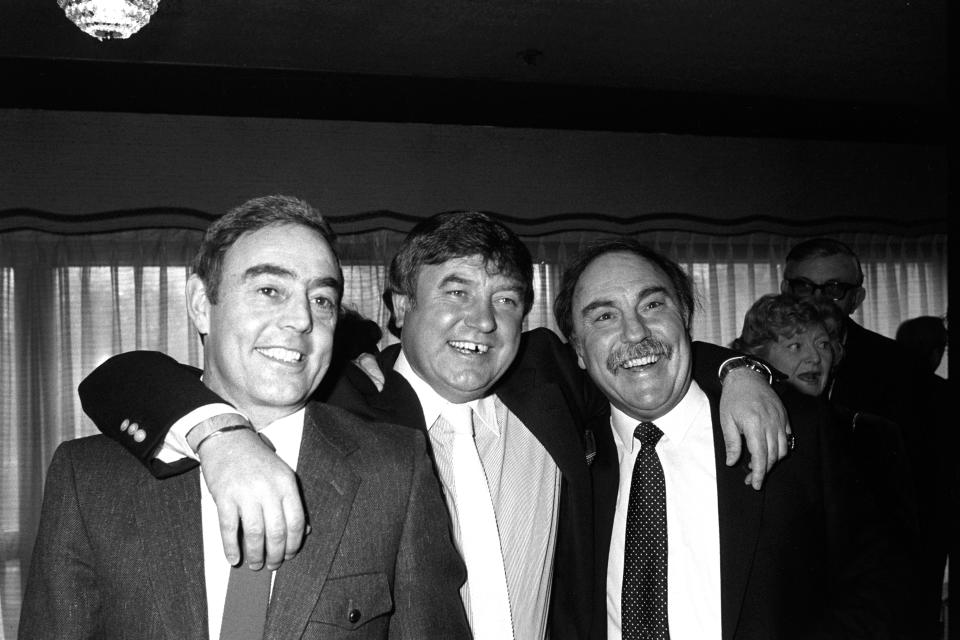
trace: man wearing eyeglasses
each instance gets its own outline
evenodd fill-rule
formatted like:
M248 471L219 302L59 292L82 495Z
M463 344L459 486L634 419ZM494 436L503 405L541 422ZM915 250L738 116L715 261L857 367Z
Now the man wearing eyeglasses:
M935 385L917 359L893 340L862 327L849 317L864 301L863 272L858 256L843 242L826 238L816 238L799 243L787 254L781 291L803 298L813 297L834 302L847 317L840 331L843 353L839 366L834 371L829 393L830 401L853 411L880 415L899 424L910 459L907 464L889 471L903 476L904 482L910 482L922 472L928 475L932 464L936 467L932 481L916 481L916 489L921 529L920 550L917 565L916 639L938 637L939 620L950 508L944 490L948 470L955 461L944 459L947 453L945 424L937 419Z

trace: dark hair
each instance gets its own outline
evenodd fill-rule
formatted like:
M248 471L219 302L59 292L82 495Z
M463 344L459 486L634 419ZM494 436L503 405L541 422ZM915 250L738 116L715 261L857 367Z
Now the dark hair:
M902 322L897 330L895 340L912 353L924 359L935 363L934 371L939 364L940 358L933 359L937 354L941 356L948 343L948 332L942 318L933 316L921 316Z
M694 310L695 298L691 279L679 265L660 253L634 239L627 237L617 237L590 242L582 249L563 273L558 294L554 302L554 314L559 328L568 340L572 340L574 335L573 312L573 298L577 283L585 270L594 260L608 253L630 253L648 261L663 271L671 282L687 328L691 326Z
M743 328L740 335L731 345L734 349L763 357L768 346L782 336L789 338L803 331L809 326L815 324L823 325L833 345L835 359L840 357L840 334L844 316L842 310L830 301L812 298L802 299L788 293L764 295L755 302L745 314Z
M390 265L385 297L392 293L404 295L415 305L417 280L421 266L440 264L452 259L479 255L483 258L487 269L494 269L501 274L518 280L523 286L524 315L530 310L533 300L533 269L530 254L523 242L504 225L485 213L469 211L438 213L418 223L406 237Z
M814 238L795 245L788 253L785 260L786 265L797 262L801 262L811 258L843 255L852 258L856 265L858 276L857 286L861 286L864 278L862 266L858 257L849 246L840 241L828 238Z
M335 243L336 237L330 225L319 212L305 201L290 196L271 195L252 199L236 207L213 222L206 231L192 263L192 271L203 281L208 299L215 305L218 301L218 291L222 274L223 258L228 249L242 236L269 226L300 225L318 232L328 244L335 257L337 257ZM343 297L343 278L338 259L339 276L338 297Z

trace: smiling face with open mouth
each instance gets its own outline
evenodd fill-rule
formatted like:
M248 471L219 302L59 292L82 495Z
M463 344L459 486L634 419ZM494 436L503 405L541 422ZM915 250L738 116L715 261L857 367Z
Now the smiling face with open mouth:
M573 341L581 367L585 369L614 406L637 420L656 420L675 406L683 397L689 387L691 372L691 348L684 315L671 282L663 270L639 255L618 251L600 255L587 266L577 281L572 300Z
M339 306L338 284L341 277L338 261L330 247L317 231L301 225L285 224L269 226L240 236L224 256L217 304L210 303L200 278L191 275L187 288L188 305L197 330L206 335L204 346L204 383L247 414L256 426L265 425L302 407L319 384L329 365Z
M802 327L791 336L779 335L777 341L769 344L765 357L775 368L789 376L787 382L806 395L819 396L826 388L834 360L833 346L827 331L823 325L818 323Z
M518 349L524 314L523 303L524 286L518 279L501 274L479 255L452 259L439 264L421 266L418 274L415 301L401 294L394 294L393 301L397 324L401 329L402 349L413 370L447 401L461 403L483 397L510 366Z

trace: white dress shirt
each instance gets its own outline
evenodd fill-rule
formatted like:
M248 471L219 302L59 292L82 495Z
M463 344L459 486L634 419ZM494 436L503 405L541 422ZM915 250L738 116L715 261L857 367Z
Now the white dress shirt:
M719 640L721 636L721 607L719 529L716 477L716 464L710 404L707 397L695 382L691 382L688 392L676 407L654 422L664 434L655 447L664 471L666 491L668 566L668 617L671 640ZM632 436L639 422L611 406L611 422L619 460L619 487L609 553L606 591L608 640L621 640L621 599L623 579L626 523L633 467L640 449L640 442Z
M558 518L561 475L557 466L540 442L494 394L470 403L474 412L475 438L480 458L488 483L499 530L515 638L519 640L545 639ZM470 505L456 505L454 492L450 489L452 481L449 434L432 426L447 402L414 372L402 352L394 367L412 386L421 403L435 462L451 518L453 539L459 551L461 546L457 511ZM460 592L470 618L469 576Z
M200 478L201 494L201 508L204 560L204 568L207 603L209 637L213 639L219 638L227 587L231 568L224 555L220 532L217 508L208 489L201 470ZM297 465L304 424L305 408L274 422L259 431L266 436L275 447L277 455L295 471ZM236 413L235 409L229 407L231 413Z

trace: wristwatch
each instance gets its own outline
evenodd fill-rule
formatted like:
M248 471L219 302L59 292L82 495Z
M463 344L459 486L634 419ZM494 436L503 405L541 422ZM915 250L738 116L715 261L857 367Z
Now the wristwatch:
M763 361L748 355L740 355L726 360L719 366L718 375L722 386L727 374L734 370L741 368L747 368L758 373L766 378L769 384L773 384L776 379L773 370Z

